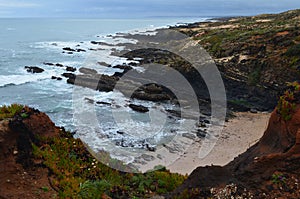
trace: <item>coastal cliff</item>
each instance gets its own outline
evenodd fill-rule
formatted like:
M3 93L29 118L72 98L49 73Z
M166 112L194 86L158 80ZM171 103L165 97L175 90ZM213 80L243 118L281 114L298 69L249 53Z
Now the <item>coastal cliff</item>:
M176 194L181 193L185 190L190 190L190 198L213 197L217 197L226 198L230 196L238 197L271 198L281 197L284 198L299 198L299 192L298 181L300 173L300 166L299 162L300 152L300 124L299 85L295 84L295 88L285 92L276 108L272 113L267 128L259 142L237 157L224 167L217 166L197 167L179 189L174 192Z
M176 27L175 29L190 36L208 51L216 63L221 73L226 89L228 100L228 106L236 110L248 110L251 108L256 108L262 110L272 110L275 106L280 96L287 86L287 83L299 80L299 71L300 61L299 57L300 41L300 29L299 24L300 14L300 10L293 10L278 14L267 14L250 17L245 17L227 18L219 19L215 22L205 22Z
M218 66L225 84L230 109L242 111L255 111L273 110L268 127L259 142L225 166L209 166L196 168L189 177L177 174L172 174L162 167L155 171L144 174L133 174L116 171L96 160L82 141L73 137L73 134L55 126L47 115L29 107L18 105L0 108L0 156L1 160L0 181L0 198L105 198L143 198L147 197L160 198L213 198L244 197L267 198L281 197L288 198L299 198L299 191L298 182L300 170L299 158L300 130L300 110L299 85L289 83L299 80L300 53L300 29L298 25L300 17L300 10L295 10L276 15L262 15L254 17L247 17L224 19L220 19L216 22L207 22L175 27L179 31L192 37L209 52ZM149 85L143 89L152 93L146 96L138 92L134 95L139 99L158 101L169 99L170 92L156 85ZM144 57L144 63L155 58L155 62L166 61L167 57L160 57L159 53L165 56L165 52L152 52L148 49L125 54L126 58ZM85 85L104 91L111 91L120 74L112 76L102 76L103 80L99 87L99 79L91 84ZM110 158L109 154L104 152L99 156L111 164L126 167L119 161ZM172 68L179 68L184 74L186 63L178 62L178 57L173 57ZM74 83L76 75L68 73L68 83ZM97 72L85 69L85 75L91 73L97 77ZM287 88L291 89L280 97ZM126 37L138 37L132 35Z

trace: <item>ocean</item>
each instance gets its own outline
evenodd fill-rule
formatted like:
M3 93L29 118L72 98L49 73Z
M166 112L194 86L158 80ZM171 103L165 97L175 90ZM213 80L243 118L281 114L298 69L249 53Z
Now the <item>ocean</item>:
M80 107L74 107L74 102L73 95L74 89L73 85L67 84L65 78L61 81L51 80L52 76L60 77L62 73L66 72L64 68L43 64L46 63L57 63L67 66L76 67L79 74L78 69L86 65L86 61L92 52L88 50L93 47L90 41L99 41L112 44L129 42L134 43L135 41L118 38L114 38L108 35L114 35L118 33L136 33L176 24L181 23L188 23L205 20L208 18L166 18L144 19L56 19L34 19L19 19L0 19L0 105L16 103L27 105L47 113L52 120L56 125L65 127L67 130L76 131L78 136L84 140L90 147L96 150L114 150L114 148L103 141L103 136L96 135L100 131L105 131L106 138L115 140L120 139L120 132L132 131L132 135L138 135L134 138L127 137L129 140L136 139L136 143L139 143L139 139L145 138L145 133L153 131L160 132L154 136L154 143L163 142L163 139L169 139L168 133L174 132L180 121L166 118L166 113L161 112L159 106L174 106L169 104L160 105L150 102L136 102L145 104L149 107L156 107L155 117L159 120L165 118L165 122L164 129L153 129L153 125L149 125L149 117L145 114L137 113L128 108L128 99L124 98L121 93L115 92L104 93L106 92L87 91L92 93L94 100L108 102L123 109L119 113L121 116L124 111L129 113L135 120L125 120L117 125L113 120L110 108L104 106L94 107L88 104L83 109L96 109L96 116L99 122L99 129L92 129L88 126L78 129L80 121L75 121L74 117L75 111L80 111ZM102 48L100 61L104 61L109 64L123 62L118 58L110 55L112 48L121 48L123 47L101 46L97 46ZM88 67L95 69L100 73L112 74L120 69L112 69L99 65L93 65ZM34 74L28 73L23 66L36 66L44 69L44 73ZM87 51L70 54L63 53L63 47L80 48ZM132 161L132 157L125 157L122 153L119 158L126 162ZM115 157L119 156L115 153ZM90 116L83 116L87 118Z

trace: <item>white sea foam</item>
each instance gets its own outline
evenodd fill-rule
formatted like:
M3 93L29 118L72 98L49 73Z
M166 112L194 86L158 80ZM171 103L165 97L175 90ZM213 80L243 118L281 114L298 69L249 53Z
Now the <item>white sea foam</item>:
M1 82L0 83L0 87L12 85L19 85L31 82L36 82L42 80L51 78L51 75L55 73L45 73L43 74L36 74L18 75L0 75Z

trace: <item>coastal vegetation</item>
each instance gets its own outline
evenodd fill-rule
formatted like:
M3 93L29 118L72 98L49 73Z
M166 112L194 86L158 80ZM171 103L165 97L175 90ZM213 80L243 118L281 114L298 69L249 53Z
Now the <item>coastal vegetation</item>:
M13 188L25 190L31 188L28 198L99 198L103 199L118 198L131 199L158 197L162 195L168 198L276 198L284 197L293 198L300 198L298 182L300 171L299 159L300 143L300 127L299 123L300 113L299 105L300 101L300 85L294 80L299 80L300 29L298 25L300 17L300 10L295 10L276 15L261 15L254 17L243 17L224 19L220 19L216 22L207 22L175 27L182 32L191 36L211 54L222 74L227 91L229 108L247 111L254 107L260 110L273 110L268 127L262 138L245 152L223 167L214 165L195 169L190 176L171 173L165 167L159 166L144 174L133 172L132 168L113 158L106 152L99 152L96 159L86 145L72 133L54 125L47 115L37 110L18 104L0 107L0 156L2 163L1 184L10 187L4 190L8 192ZM186 75L193 78L195 84L199 85L198 79L193 76L185 62L177 59L171 63L172 67L178 69ZM151 90L155 95L155 100L169 99L165 90L157 85L150 85L144 90ZM149 49L126 54L128 56L139 57L157 58L157 52L152 49L153 57L149 57ZM110 83L108 89L104 83L102 90L110 91L118 77L103 76ZM164 64L169 62L168 58L162 57L156 62ZM145 99L144 92L140 92L138 96ZM75 80L75 74L67 74L73 77L68 81ZM126 172L122 172L111 168L121 168ZM19 183L19 179L26 180ZM24 194L20 192L18 196Z
M159 194L165 194L172 191L180 185L188 177L183 175L170 173L165 167L157 166L153 170L146 173L121 172L110 167L112 165L116 167L125 169L126 167L123 162L110 158L108 153L102 152L99 156L102 161L109 162L105 164L95 158L88 150L88 149L82 141L73 137L74 134L54 126L51 120L43 113L23 105L13 104L14 105L0 107L1 113L1 118L9 121L9 125L12 130L11 139L15 139L18 148L15 154L17 159L24 167L34 170L41 167L48 169L49 185L40 187L41 193L48 193L50 189L55 191L59 198L121 198L144 198ZM51 131L44 131L43 126ZM4 139L1 133L0 138ZM22 154L17 151L24 151Z
M13 104L8 106L6 105L4 105L0 107L0 120L6 119L7 118L11 118L18 113L19 113L23 110L24 106L22 105L17 104ZM24 113L23 116L25 116Z
M67 132L63 132L59 136L47 141L47 144L39 147L34 144L34 157L43 160L43 164L48 167L51 172L55 177L52 182L53 186L57 187L60 198L103 198L103 195L114 198L141 198L155 194L163 194L172 191L181 184L186 177L178 174L172 174L163 167L157 170L143 174L139 173L134 174L121 172L113 169L94 158L87 150L86 146L78 139L74 139L71 134ZM122 162L115 160L114 161L122 166Z

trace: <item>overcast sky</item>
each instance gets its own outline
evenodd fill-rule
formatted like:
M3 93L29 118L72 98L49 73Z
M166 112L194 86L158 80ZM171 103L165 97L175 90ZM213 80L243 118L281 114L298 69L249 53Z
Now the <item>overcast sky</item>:
M0 0L0 17L48 17L97 18L139 18L144 17L167 16L223 16L250 15L262 13L274 13L293 9L300 8L300 0L186 0L182 1L176 0L97 0Z

